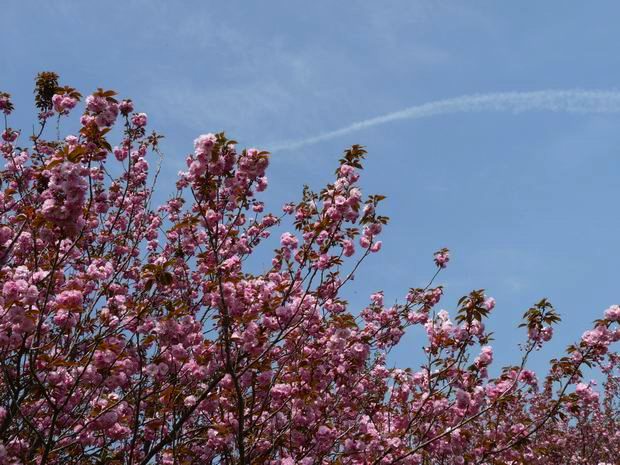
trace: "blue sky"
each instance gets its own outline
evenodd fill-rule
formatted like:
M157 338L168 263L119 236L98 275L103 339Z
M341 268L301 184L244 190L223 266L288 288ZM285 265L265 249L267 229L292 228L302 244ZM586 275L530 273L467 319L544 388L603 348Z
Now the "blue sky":
M521 92L551 89L617 90L620 67L618 16L620 5L614 1L590 3L571 1L523 2L396 1L384 2L272 1L250 2L171 2L145 0L120 2L2 2L0 89L13 93L18 109L16 125L29 128L33 77L39 70L56 70L64 82L88 92L100 86L115 89L149 114L149 125L166 134L164 174L160 187L162 199L172 188L172 182L197 134L224 130L243 145L268 149L288 140L302 140L360 121L428 102L475 93ZM304 182L318 188L330 178L341 150L354 143L365 144L370 152L363 182L366 191L387 194L384 210L393 219L385 233L382 253L372 257L349 292L353 303L363 306L370 291L385 289L387 301L401 300L408 288L423 285L433 273L432 252L446 245L454 252L451 265L441 277L447 291L442 305L450 310L459 296L475 288L486 288L498 301L491 327L496 331L497 360L502 363L514 362L519 317L532 303L547 295L565 318L551 347L539 355L536 367L577 337L608 305L619 302L618 273L620 218L617 205L620 164L620 114L581 114L537 110L525 112L481 112L438 115L423 119L393 121L292 150L274 152L267 201L277 209L285 200L296 199ZM407 366L422 343L419 333L412 332L393 356L397 363Z

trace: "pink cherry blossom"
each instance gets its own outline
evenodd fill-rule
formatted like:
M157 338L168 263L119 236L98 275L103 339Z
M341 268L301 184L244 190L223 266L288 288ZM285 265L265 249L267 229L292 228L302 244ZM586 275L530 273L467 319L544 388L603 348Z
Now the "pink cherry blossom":
M448 249L439 250L428 264L429 279L403 290L401 295L376 290L360 307L355 277L394 272L372 260L381 249L388 218L382 215L382 195L364 196L359 181L367 151L357 144L345 150L331 181L315 193L309 187L272 214L267 200L269 152L260 148L241 148L223 133L199 134L173 189L161 195L153 190L159 153L158 133L146 133L147 116L113 91L100 89L83 99L75 89L60 86L55 73L43 73L37 77L37 129L32 139L20 140L20 131L9 126L14 109L8 93L0 92L0 109L7 117L0 148L3 157L0 220L0 464L129 464L414 465L616 463L620 442L617 405L620 394L620 358L614 345L620 340L620 306L612 305L580 339L552 360L548 372L529 369L531 355L552 338L559 315L545 298L525 311L523 336L510 365L496 367L487 320L499 303L478 288L456 302L445 302L441 274L451 258ZM79 122L59 117L81 106ZM405 366L394 364L393 350L405 355ZM403 353L402 340L414 341Z

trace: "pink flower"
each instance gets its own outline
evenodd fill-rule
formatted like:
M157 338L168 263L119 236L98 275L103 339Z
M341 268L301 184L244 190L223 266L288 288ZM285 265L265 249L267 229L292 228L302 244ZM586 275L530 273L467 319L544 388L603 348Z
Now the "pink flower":
M553 336L553 329L551 326L547 326L542 328L540 332L542 340L543 341L547 342L551 340Z
M331 257L329 255L325 254L321 254L318 259L315 263L316 268L320 270L324 270L330 267L330 261Z
M19 136L19 131L14 130L10 128L9 128L2 132L2 139L6 141L7 142L14 142Z
M480 368L485 367L491 364L493 360L493 351L491 346L485 346L481 348L481 352L477 358L476 356L475 362L476 366Z
M196 139L194 141L194 145L196 153L199 154L209 153L216 142L216 138L214 134L208 133L210 134L201 135Z
M135 126L140 127L145 127L147 124L147 117L146 113L136 113L131 117L131 121Z
M611 342L609 336L609 331L603 326L597 326L595 329L584 332L582 336L582 340L586 345L591 347L596 346L603 347L607 345Z
M620 305L613 305L606 309L604 315L607 320L620 322Z
M104 97L97 95L91 95L86 98L86 109L90 114L84 116L82 122L83 126L93 122L100 128L109 127L114 124L118 115L119 108L117 103Z
M292 249L296 249L298 246L298 239L292 234L288 232L284 232L281 236L280 242L283 247L286 247Z
M456 404L459 409L464 410L468 408L471 401L471 396L466 392L460 389L456 391L456 400L457 400Z
M122 115L126 116L134 110L133 102L131 100L127 99L128 100L122 100L120 104L119 105L119 109Z
M484 301L484 305L487 309L489 311L493 310L494 306L495 308L496 300L492 297L486 297Z
M355 251L355 246L352 240L345 240L342 245L343 249L343 255L347 257L354 255Z
M83 301L83 295L80 291L76 290L68 290L60 293L56 298L56 305L60 308L69 308L76 309L81 308Z
M440 268L445 268L450 259L450 255L448 249L442 249L434 254L434 260L436 265Z
M382 241L378 241L371 245L370 250L372 252L377 252L381 249L382 243Z
M77 103L77 99L74 98L66 94L55 94L52 98L53 103L55 111L62 115L66 115L75 107Z

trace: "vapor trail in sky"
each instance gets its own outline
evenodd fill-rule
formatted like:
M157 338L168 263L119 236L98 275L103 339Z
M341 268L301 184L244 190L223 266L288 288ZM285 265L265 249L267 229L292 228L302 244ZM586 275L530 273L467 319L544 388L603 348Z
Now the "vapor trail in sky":
M427 118L433 116L445 114L490 111L507 111L516 113L541 110L568 113L620 113L620 92L595 90L543 90L524 92L508 92L466 95L453 98L438 100L419 105L409 107L399 111L356 122L344 127L303 139L277 143L267 147L271 152L295 149L355 132L366 128L399 120Z

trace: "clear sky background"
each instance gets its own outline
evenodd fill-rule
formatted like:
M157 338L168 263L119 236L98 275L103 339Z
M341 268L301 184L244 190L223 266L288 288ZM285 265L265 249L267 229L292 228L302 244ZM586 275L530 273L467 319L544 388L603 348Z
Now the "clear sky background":
M619 2L545 1L502 2L420 1L289 1L229 2L152 0L111 2L4 0L0 9L0 89L12 93L18 109L15 124L27 130L33 122L32 97L33 78L39 70L55 70L63 82L88 93L98 87L113 88L149 115L149 126L166 135L164 173L159 187L162 200L172 191L174 179L197 134L224 130L243 146L274 147L288 140L300 140L406 107L467 94L554 89L618 90L620 67ZM375 126L293 150L279 150L273 154L267 200L276 210L286 200L296 200L304 182L318 189L331 177L341 150L354 143L365 144L370 152L363 181L366 193L385 193L384 213L393 218L384 235L384 250L370 259L348 292L357 309L366 303L369 292L384 288L387 302L401 301L408 288L424 285L433 272L432 253L445 245L454 252L450 266L439 279L447 288L442 307L452 310L459 296L481 287L498 300L490 326L496 333L496 357L501 364L516 361L516 345L522 334L515 328L524 310L546 295L564 316L554 343L537 357L534 365L542 369L543 362L579 336L611 304L620 302L618 183L620 172L620 114L579 114L538 110L525 112L479 112L442 115ZM411 332L393 357L399 365L413 365L423 340L418 332Z

